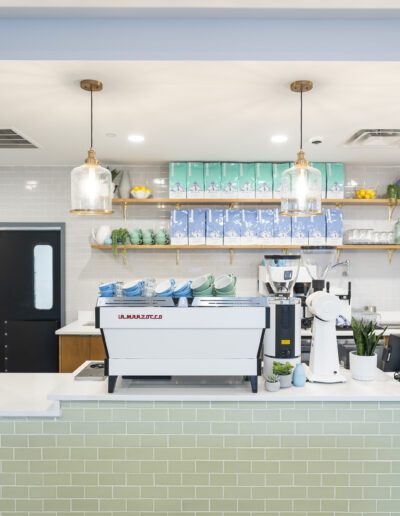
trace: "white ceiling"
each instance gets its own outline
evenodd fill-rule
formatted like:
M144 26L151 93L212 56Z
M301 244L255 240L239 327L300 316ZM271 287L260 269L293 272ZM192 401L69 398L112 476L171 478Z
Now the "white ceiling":
M384 15L385 11L392 16L399 8L398 0L250 0L50 0L0 0L0 12L7 16L110 16L246 16L246 15L287 17L318 16L349 16L353 10L355 16L369 16L368 11L373 16Z
M0 66L0 84L1 128L14 128L38 144L40 149L0 150L0 164L30 165L51 164L80 164L84 158L89 144L89 95L78 87L81 78L99 78L105 83L103 92L95 94L95 147L101 160L107 163L152 163L173 160L278 160L293 159L298 148L299 96L289 90L290 81L297 79L312 79L316 89L304 95L304 142L313 136L324 136L325 142L319 146L304 144L310 160L342 160L348 162L394 163L399 161L400 149L372 149L343 147L343 142L360 128L400 128L400 63L272 62L26 62L1 61ZM270 144L270 137L277 133L287 134L290 140L284 145ZM143 144L128 143L127 136L132 133L141 133L147 138ZM115 138L107 137L105 133L117 133Z

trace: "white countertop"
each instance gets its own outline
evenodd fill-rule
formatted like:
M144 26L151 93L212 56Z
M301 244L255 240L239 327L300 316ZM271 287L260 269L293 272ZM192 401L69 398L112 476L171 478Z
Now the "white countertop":
M54 417L60 415L60 401L96 401L101 400L128 401L244 401L254 402L339 401L396 401L400 403L400 383L393 379L393 373L384 373L378 369L376 379L372 382L364 382L352 380L348 371L344 371L348 382L337 384L327 384L307 383L304 388L293 387L273 393L265 391L263 378L259 377L259 393L252 393L249 384L245 382L239 385L225 386L199 386L156 384L135 386L128 380L118 380L116 391L110 395L107 391L107 381L74 381L74 373L0 373L0 417ZM76 371L84 367L86 363Z

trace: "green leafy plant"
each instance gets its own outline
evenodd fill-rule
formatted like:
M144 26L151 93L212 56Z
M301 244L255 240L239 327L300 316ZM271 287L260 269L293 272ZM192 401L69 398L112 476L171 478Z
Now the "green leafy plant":
M289 362L282 363L274 361L273 364L273 374L276 375L281 376L285 376L291 374L293 367L293 365Z
M376 347L380 339L385 332L386 328L383 329L381 333L377 333L377 323L370 321L360 320L352 318L351 324L353 332L354 339L356 344L356 354L360 356L370 356L374 355Z
M115 257L118 253L118 246L120 245L124 246L122 251L125 256L126 252L126 245L127 245L131 244L131 240L130 235L127 229L125 228L117 228L119 229L114 229L111 234L112 244L112 250Z
M270 374L272 375L267 376L266 381L269 383L275 383L279 382L279 376L275 374Z

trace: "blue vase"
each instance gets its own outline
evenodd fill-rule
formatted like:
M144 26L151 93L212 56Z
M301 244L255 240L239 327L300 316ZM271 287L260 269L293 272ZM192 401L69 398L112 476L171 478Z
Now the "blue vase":
M297 387L304 387L306 382L306 376L304 368L302 364L298 363L295 368L293 374L293 385Z

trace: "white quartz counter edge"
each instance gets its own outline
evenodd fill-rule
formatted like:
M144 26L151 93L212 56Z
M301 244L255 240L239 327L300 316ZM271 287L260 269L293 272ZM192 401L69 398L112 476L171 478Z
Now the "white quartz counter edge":
M400 383L393 379L393 374L387 374L377 371L376 382L359 382L352 380L347 372L348 379L347 383L329 385L308 383L304 388L296 388L282 389L276 393L265 392L263 379L259 377L259 392L254 394L247 382L241 385L224 387L174 385L130 386L125 380L122 384L120 379L115 393L109 394L107 390L107 381L74 381L74 374L40 373L0 373L0 417L55 417L61 414L60 401L157 401L192 401L207 402L212 401L235 402L239 401L246 402L359 402L400 402Z

